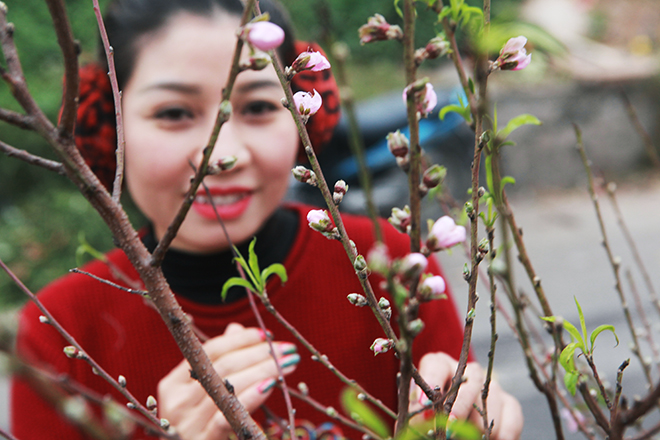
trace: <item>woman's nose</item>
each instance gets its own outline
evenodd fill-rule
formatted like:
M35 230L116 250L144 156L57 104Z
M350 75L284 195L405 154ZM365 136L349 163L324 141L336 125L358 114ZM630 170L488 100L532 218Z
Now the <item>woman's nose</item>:
M209 165L215 164L225 172L239 170L247 165L251 160L250 152L243 140L231 122L227 121L222 126L209 161ZM198 163L201 162L203 155L203 148L199 154Z

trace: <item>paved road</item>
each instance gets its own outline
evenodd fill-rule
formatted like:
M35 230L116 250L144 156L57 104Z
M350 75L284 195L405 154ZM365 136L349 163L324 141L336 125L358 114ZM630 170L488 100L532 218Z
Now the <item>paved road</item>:
M573 296L578 298L586 315L589 329L604 323L615 325L622 343L614 350L612 337L604 334L599 342L596 357L602 375L612 381L618 365L625 359L632 356L628 348L629 337L613 286L614 278L608 266L591 203L585 190L513 195L512 201L519 223L523 228L528 249L548 295L555 314L562 315L572 322L578 323ZM554 438L545 401L532 385L523 364L520 350L504 322L500 318L498 329L500 336L496 352L496 373L502 385L516 395L523 405L526 420L523 438L528 439L550 440ZM629 226L652 273L656 286L660 287L660 277L656 269L660 262L660 248L657 244L657 220L660 216L660 180L647 179L641 182L618 188L618 197ZM489 343L488 304L487 293L482 286L480 290L482 298L477 307L477 323L474 335L474 352L480 360L485 361ZM457 251L450 255L443 254L441 258L461 309L465 310L465 284L460 275L465 258ZM632 260L619 232L616 228L612 210L605 197L601 197L603 211L610 233L613 248L622 258L624 268L630 267ZM637 363L633 362L626 374L624 385L629 395L643 391L644 381ZM0 427L7 427L7 414L6 410L7 392L6 382L0 380ZM529 284L519 270L517 277L521 289L530 292ZM651 318L656 325L660 320L646 301ZM637 275L637 287L644 291L642 282Z

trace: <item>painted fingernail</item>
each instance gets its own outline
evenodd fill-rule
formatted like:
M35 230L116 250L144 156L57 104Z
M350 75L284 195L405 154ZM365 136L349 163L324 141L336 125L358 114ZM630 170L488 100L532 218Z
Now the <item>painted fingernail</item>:
M275 383L276 385L276 380L272 378L265 380L258 385L257 389L260 394L264 394L274 387Z
M280 365L282 368L286 368L298 364L300 360L300 355L296 353L295 354L291 354L283 357L280 359Z
M265 333L262 329L258 329L258 330L260 337L261 340L264 341L267 339L267 336L272 339L273 336L272 331L271 333L268 329Z
M285 355L289 355L293 354L297 352L297 347L295 344L287 342L282 342L284 343L279 343L278 348L280 354Z

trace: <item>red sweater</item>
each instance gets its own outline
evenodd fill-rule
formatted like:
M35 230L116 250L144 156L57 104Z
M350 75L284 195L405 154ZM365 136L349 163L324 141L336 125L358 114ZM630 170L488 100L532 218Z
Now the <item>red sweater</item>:
M273 305L347 376L356 380L391 408L396 408L395 376L398 369L398 361L391 352L375 357L369 348L374 339L384 335L371 311L351 305L345 298L348 293L361 292L361 287L340 243L327 239L307 226L305 217L309 207L293 205L300 217L300 228L284 264L290 279L283 287L276 276L269 280L267 288ZM122 291L79 274L70 274L52 283L39 294L40 300L93 358L113 377L126 376L129 390L143 403L149 395L157 396L157 382L182 360L182 355L156 311L147 305L142 297ZM66 343L53 327L39 322L40 311L30 302L20 316L17 346L19 354L31 362L66 374L103 395L109 394L123 404L126 400L102 379L94 374L86 362L67 358L62 351ZM61 417L19 376L13 380L11 414L14 434L21 440L59 438L72 440L85 438L80 432ZM462 329L452 299L429 302L421 307L420 316L427 325L414 342L415 363L426 353L441 351L458 357L462 342ZM246 299L219 306L200 305L178 297L183 308L203 332L211 337L221 334L229 323L238 322L245 326L258 326ZM302 359L296 371L285 379L294 388L301 380L309 386L311 397L340 411L339 395L344 386L335 376L311 358L305 349L298 344ZM347 231L360 253L366 255L374 242L371 222L366 218L343 215ZM409 251L409 238L383 222L385 241L392 257L401 257ZM296 342L294 338L261 306L262 316L276 340ZM328 419L302 401L294 400L298 419L309 420L318 425ZM122 250L113 250L107 257L124 273L135 279L137 275ZM118 283L104 263L93 262L83 269L100 277ZM276 390L265 404L278 415L286 417L284 400ZM373 275L369 278L378 298L385 295L378 287L380 279ZM442 275L438 266L431 258L427 272ZM139 428L133 438L150 438ZM357 434L343 427L344 434L357 438Z

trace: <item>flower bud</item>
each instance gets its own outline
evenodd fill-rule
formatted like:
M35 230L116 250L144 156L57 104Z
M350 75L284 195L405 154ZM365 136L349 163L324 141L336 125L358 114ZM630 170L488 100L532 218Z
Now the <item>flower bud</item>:
M313 186L317 186L318 182L316 175L314 171L310 170L303 166L297 166L292 169L292 173L295 179L303 183L306 183Z
M332 222L329 217L326 211L321 209L316 210L310 210L307 215L307 220L311 228L319 232L326 233L331 232L334 227Z
M466 231L464 227L456 225L453 219L448 216L443 216L434 223L428 236L426 241L426 245L431 252L434 252L446 249L454 246L459 243L464 242L466 238Z
M440 276L431 276L424 279L418 289L418 293L421 301L428 301L438 299L443 299L447 297L444 293L446 289L446 283L444 279Z
M399 268L399 272L404 283L415 278L419 277L426 268L428 264L428 260L423 254L419 253L411 253L405 256L401 261Z
M395 132L390 132L387 136L388 147L392 154L396 157L404 157L408 155L409 151L409 142L406 136L398 130Z
M309 395L309 389L308 385L304 382L299 382L297 386L298 389L301 394L306 396Z
M392 348L394 344L392 340L388 339L380 338L375 339L370 348L374 353L375 356L379 354L384 353L388 351Z
M50 324L50 321L48 317L44 315L40 315L39 318L40 323Z
M154 411L157 407L157 402L154 396L150 395L149 395L146 402L146 408L150 411Z
M363 295L356 293L352 293L347 295L347 298L349 302L353 305L360 307L362 307L368 304L368 303L366 299Z
M494 66L502 70L520 70L528 66L531 61L531 54L527 54L525 47L527 40L524 36L521 36L509 39L500 52L499 58L495 61Z
M386 275L389 269L390 263L391 262L387 246L381 242L377 242L367 254L367 260L369 269L377 273L384 275Z
M367 24L361 26L358 31L361 45L375 41L391 40L395 39L400 41L403 37L403 33L400 27L396 25L390 25L381 14L376 14L369 18Z
M337 205L343 200L343 197L346 193L348 189L348 186L344 180L340 180L335 183L333 196L333 200L336 206Z
M358 255L355 260L354 263L354 268L357 272L361 272L367 268L367 264L365 259L362 255Z
M392 213L388 220L397 230L403 233L409 233L410 231L411 214L409 206L406 205L403 210L396 207L392 208Z
M319 52L315 51L305 51L298 55L298 56L291 66L292 70L297 73L305 70L318 71L329 69L331 66L329 62L325 56Z
M327 407L325 411L327 416L332 417L337 417L338 414L335 408L334 408L330 406L328 407Z
M257 71L262 70L266 67L271 63L271 59L269 55L263 52L256 52L247 59L247 60L240 62L240 70L253 70Z
M488 253L490 249L490 247L489 242L487 238L483 238L478 244L478 249L479 253L484 254L484 255Z
M160 420L160 425L162 429L168 430L170 426L170 423L168 419L162 418Z
M118 382L120 386L125 388L127 384L126 378L122 375L121 374L118 378Z
M215 175L220 173L224 171L227 171L234 167L237 161L237 156L227 156L223 157L212 163L209 163L207 170L207 175Z
M259 21L248 23L240 32L240 36L253 46L258 49L265 52L275 49L281 45L285 38L285 34L281 27L268 21Z
M385 309L390 307L390 301L383 297L381 297L378 303L379 308L381 309Z
M423 175L423 181L424 185L428 188L434 188L443 182L447 174L446 167L435 164L425 171Z
M445 39L444 35L440 35L430 40L428 44L426 45L425 50L428 58L431 59L437 58L445 55L450 52L450 43Z
M301 116L307 117L315 114L320 108L322 104L322 97L314 88L313 93L314 94L302 91L297 92L293 95L294 103L295 107Z
M72 346L65 346L63 350L64 354L69 358L77 358L80 354L80 352L76 347Z
M407 173L409 169L409 163L410 165L409 156L407 155L403 157L396 157L396 162L398 167L403 171Z
M412 90L415 94L417 110L421 115L425 116L433 110L437 104L437 95L432 85L425 79L416 82L403 89L403 101L407 106L408 90ZM421 84L425 84L422 87Z
M407 328L411 335L411 336L415 337L416 336L423 330L424 326L424 322L419 318L408 323Z

